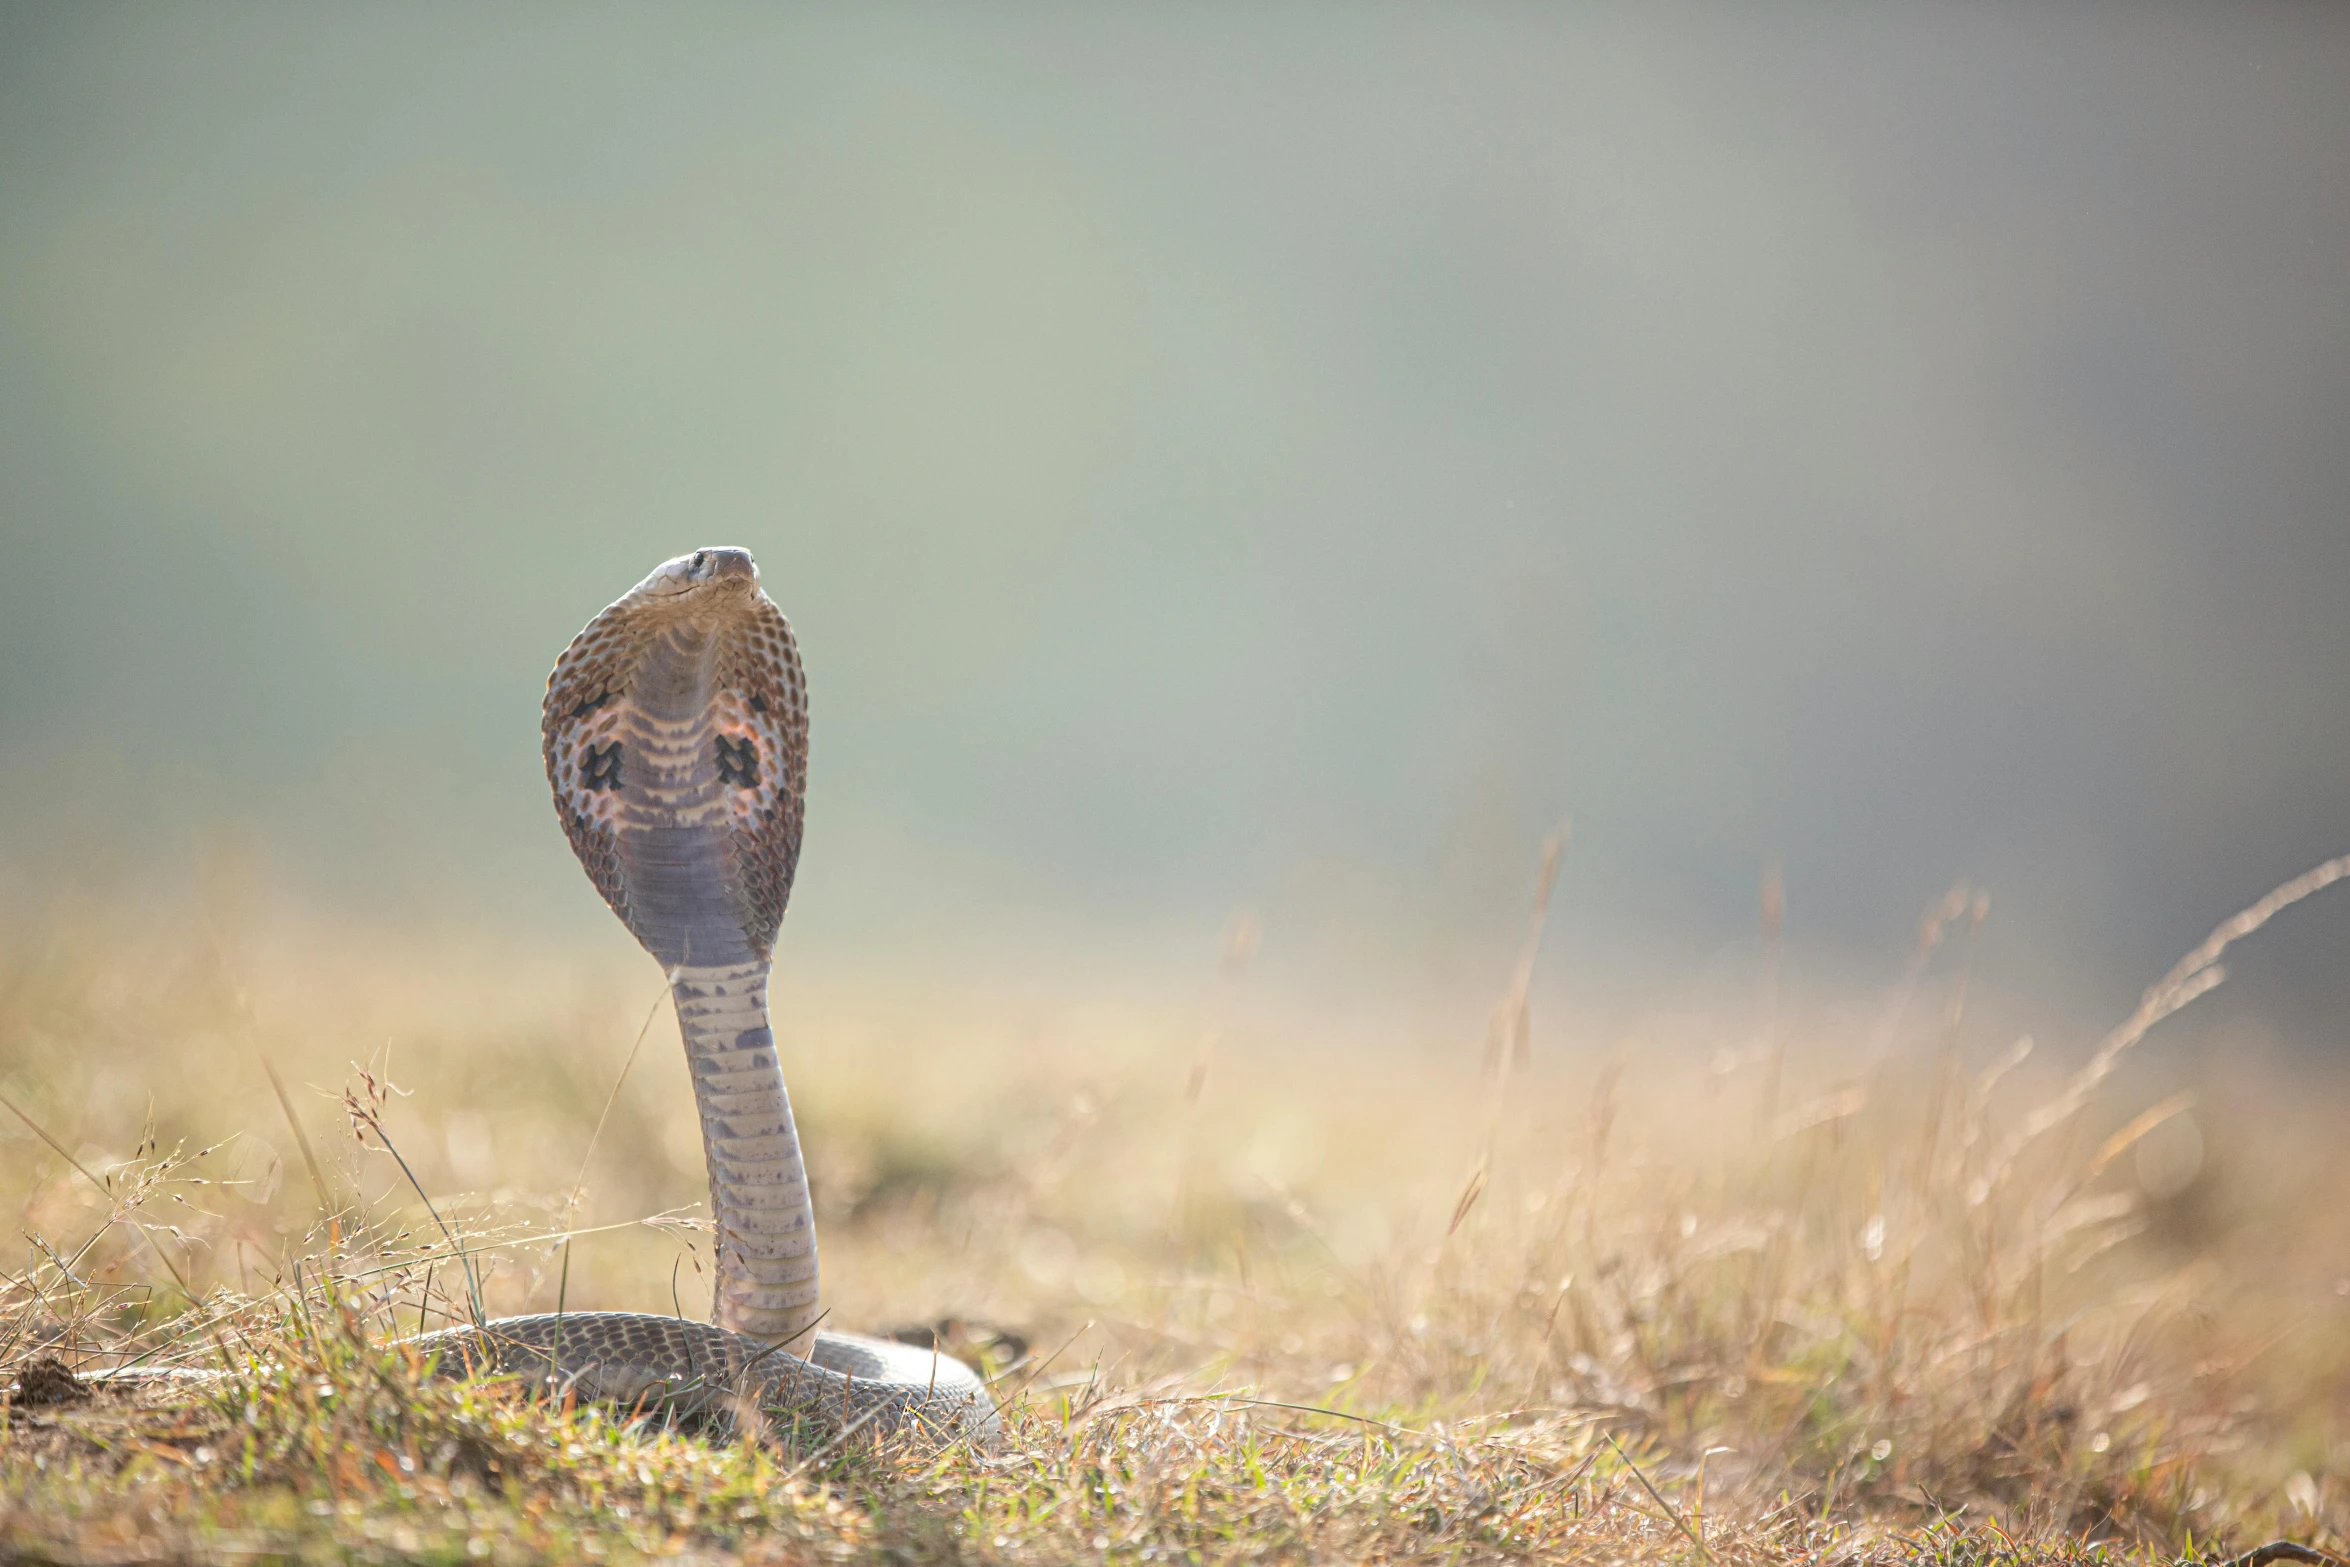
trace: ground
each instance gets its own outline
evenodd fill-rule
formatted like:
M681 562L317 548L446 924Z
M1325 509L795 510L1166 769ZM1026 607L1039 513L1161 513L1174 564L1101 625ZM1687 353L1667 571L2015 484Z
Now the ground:
M16 912L0 984L0 1168L28 1245L6 1285L0 1539L13 1558L69 1561L634 1558L957 1561L2113 1561L2211 1557L2279 1537L2342 1546L2350 1269L2328 1216L2350 1191L2336 1089L2312 1077L2228 1096L2146 1096L2128 1069L2133 1037L2052 1069L1969 1035L1960 1008L1929 1005L1890 1055L1795 1013L1707 1048L1519 1052L1507 998L1496 1039L1381 1053L1241 1026L1214 995L1191 1008L917 990L857 974L778 981L779 1028L819 1192L828 1302L839 1326L937 1332L993 1374L1008 1415L1001 1449L709 1442L489 1385L430 1379L401 1336L473 1310L706 1307L697 1140L655 976L598 959L340 928L322 918L226 920L60 899ZM65 1375L124 1361L237 1368L230 1378L122 1392ZM1929 925L1922 995L1964 996L1957 947Z

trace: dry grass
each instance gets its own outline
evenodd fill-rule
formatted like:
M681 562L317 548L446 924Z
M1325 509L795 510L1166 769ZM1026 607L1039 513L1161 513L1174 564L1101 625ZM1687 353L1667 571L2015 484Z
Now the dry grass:
M614 1093L656 988L648 965L545 956L55 902L19 911L0 978L0 1088L43 1133L0 1127L0 1166L28 1243L0 1302L10 1377L37 1355L246 1367L200 1393L9 1407L0 1441L0 1538L16 1556L69 1560L714 1556L1035 1562L1284 1560L2075 1561L2156 1558L2287 1535L2338 1547L2350 1526L2347 1319L2340 1100L2306 1086L2282 1102L2134 1102L2123 1060L2138 1031L2209 983L2209 963L2182 965L2072 1081L2034 1079L1942 1017L1868 1071L1870 1044L1808 1031L1705 1059L1523 1060L1512 998L1488 1053L1372 1060L1315 1042L1201 1041L1198 1019L784 982L781 1033L814 1160L833 1320L860 1328L939 1322L1002 1375L1012 1434L1003 1453L720 1448L488 1387L422 1381L397 1336L468 1307L703 1309L698 1145L666 1015ZM380 1137L353 1135L372 1116L434 1203L429 1214ZM304 1138L292 1135L263 1062L280 1075Z

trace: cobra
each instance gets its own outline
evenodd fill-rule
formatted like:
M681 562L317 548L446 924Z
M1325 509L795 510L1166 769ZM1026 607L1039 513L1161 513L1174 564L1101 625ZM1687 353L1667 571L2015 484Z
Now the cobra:
M587 624L557 661L544 697L541 732L547 776L567 839L600 894L667 974L699 1114L709 1178L716 1276L713 1322L626 1312L545 1313L444 1330L422 1341L460 1361L555 1378L586 1396L636 1406L651 1400L729 1419L749 1412L810 1432L893 1431L910 1423L991 1443L998 1416L981 1380L961 1361L912 1345L818 1328L818 1258L811 1193L767 1008L772 949L787 905L801 845L808 731L806 686L790 624L765 593L749 551L715 546L667 561Z
M542 739L547 776L566 837L599 893L667 973L702 1128L715 1237L714 1321L604 1310L523 1315L443 1329L409 1341L441 1369L514 1374L630 1408L670 1410L736 1428L750 1420L786 1427L815 1442L916 1427L989 1445L998 1437L998 1411L973 1370L931 1348L819 1329L817 1248L810 1189L769 1017L767 995L772 949L789 899L802 833L808 721L804 678L789 623L761 588L754 558L742 548L707 548L667 561L587 624L558 660L543 698Z

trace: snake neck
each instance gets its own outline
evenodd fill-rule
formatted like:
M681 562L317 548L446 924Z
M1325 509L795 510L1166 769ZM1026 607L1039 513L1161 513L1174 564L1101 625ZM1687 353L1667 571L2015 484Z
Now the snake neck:
M636 676L622 741L625 757L616 845L632 931L668 971L702 1127L715 1226L716 1278L714 1317L720 1327L786 1344L809 1333L817 1317L818 1272L812 1205L793 1117L778 1061L766 1001L769 966L764 942L753 944L733 880L729 817L713 725L716 640L705 627L689 623L668 628L646 650Z
M627 891L627 921L640 942L668 969L683 965L740 965L766 958L764 945L754 946L746 930L745 911L735 887L726 790L718 769L712 708L717 640L700 627L685 625L669 629L649 646L639 667L621 739L625 756L615 843Z
M767 1013L768 962L672 968L672 990L702 1128L715 1226L716 1274L714 1317L717 1325L804 1352L817 1319L818 1265L812 1203L797 1134Z

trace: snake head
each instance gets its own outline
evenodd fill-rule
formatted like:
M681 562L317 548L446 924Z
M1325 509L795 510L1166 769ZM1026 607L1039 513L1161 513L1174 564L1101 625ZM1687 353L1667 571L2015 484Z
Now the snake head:
M734 597L757 591L759 571L749 551L736 547L708 547L663 562L632 590L622 602L660 603L667 607L681 607L697 598Z

